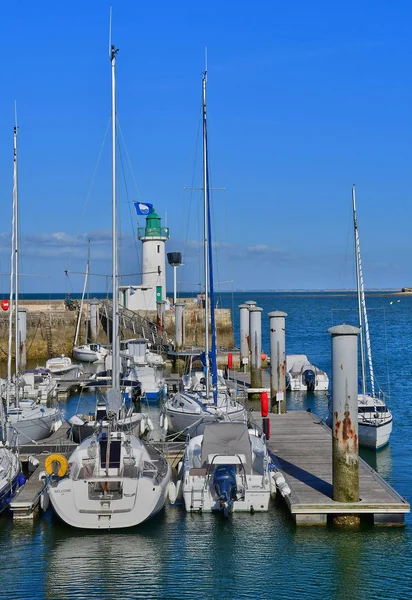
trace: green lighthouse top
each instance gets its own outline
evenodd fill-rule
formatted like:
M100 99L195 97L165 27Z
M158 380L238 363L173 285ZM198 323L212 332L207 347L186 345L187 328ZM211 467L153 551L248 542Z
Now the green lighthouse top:
M156 238L169 239L169 228L161 227L161 217L157 214L153 208L151 213L146 217L146 227L138 227L138 235L139 239L146 238Z

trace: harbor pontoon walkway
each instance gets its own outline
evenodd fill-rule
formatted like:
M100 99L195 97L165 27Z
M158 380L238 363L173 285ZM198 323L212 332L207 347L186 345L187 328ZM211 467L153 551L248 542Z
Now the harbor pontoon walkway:
M389 525L404 525L404 514L410 512L410 505L364 461L359 457L359 479L360 501L353 503L343 503L332 501L332 449L331 430L315 414L305 411L291 411L285 414L270 414L271 435L268 445L272 457L276 465L283 473L292 493L285 496L286 503L297 525L326 525L328 515L356 514L361 517L369 515L374 524Z

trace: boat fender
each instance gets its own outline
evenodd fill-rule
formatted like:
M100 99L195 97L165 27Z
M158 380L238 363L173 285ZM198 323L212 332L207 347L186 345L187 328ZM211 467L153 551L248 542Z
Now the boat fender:
M26 483L26 478L24 474L22 473L20 473L18 477L18 486L21 487Z
M261 403L261 416L264 418L268 416L269 409L268 394L267 392L261 392L261 399L260 397Z
M166 414L164 418L163 428L166 433L168 430L168 418Z
M40 496L40 506L43 511L44 512L46 512L48 510L50 502L49 495L47 491L45 489Z
M276 497L276 493L277 489L276 482L274 475L274 473L272 473L270 479L270 494L272 499L274 500Z
M39 481L41 481L47 479L47 474L45 470L44 470L39 473L39 478L38 476Z
M174 483L175 482L170 482L168 487L168 491L169 499L170 504L174 505L176 501L177 497L177 493L176 486Z
M183 499L183 481L180 479L179 479L176 484L176 498L179 502L180 501Z
M33 456L31 454L28 459L28 467L29 473L33 473L35 471L39 464L39 460Z
M152 421L149 417L147 420L147 425L148 429L150 432L154 431L154 426Z
M291 491L290 488L286 482L283 482L277 486L282 496L284 497L288 495L290 495Z
M160 427L162 430L164 423L164 415L162 412L160 415Z
M45 461L45 469L48 475L56 475L62 477L67 473L68 467L68 462L65 456L55 453L48 456Z
M285 479L283 475L280 471L276 471L273 473L273 477L275 481L277 486L281 485L281 484L285 483Z
M53 423L52 428L51 428L53 432L56 432L62 425L63 424L61 420L59 419Z
M147 422L145 418L141 418L140 423L140 434L141 436L144 435L145 432L147 427Z
M177 468L177 472L178 476L180 475L182 467L183 467L183 461L179 461Z

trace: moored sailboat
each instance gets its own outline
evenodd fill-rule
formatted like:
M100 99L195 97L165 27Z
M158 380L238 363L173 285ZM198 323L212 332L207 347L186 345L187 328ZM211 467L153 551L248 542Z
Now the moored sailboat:
M358 396L358 424L359 444L363 446L378 449L387 444L391 435L393 419L392 414L386 403L385 394L380 390L376 391L376 384L372 360L370 336L365 297L357 218L356 209L356 199L355 186L352 186L352 200L355 246L357 288L358 308L358 314L360 334L361 378L361 392ZM366 356L369 370L369 389L367 389Z
M247 421L247 414L244 406L238 402L227 387L221 388L218 381L215 316L212 256L211 225L211 217L209 193L209 183L206 98L207 72L204 72L202 80L203 149L203 190L204 212L204 273L205 295L205 351L202 357L205 369L204 388L199 391L190 389L179 391L165 402L163 413L163 427L173 433L202 433L206 423L220 420ZM209 345L209 311L211 330L211 349Z
M117 49L111 45L110 52L112 79L112 228L113 243L112 247L113 279L112 346L112 368L111 389L106 392L106 412L107 428L82 441L67 461L63 455L51 455L45 468L49 475L47 489L52 506L61 519L73 527L91 529L111 529L135 526L153 516L162 509L166 501L171 474L170 466L165 459L154 447L127 431L120 431L117 425L117 419L124 405L124 399L120 387L120 369L118 303L118 290L116 204L116 116L115 71Z
M20 367L19 313L19 225L17 163L17 124L14 128L14 161L13 184L12 235L10 290L9 337L8 342L7 378L2 386L1 395L6 401L5 439L14 443L25 443L44 439L61 426L60 410L54 399L50 399L49 405L40 405L40 399L33 400L21 385ZM12 337L13 303L14 305L15 335L15 373L12 378Z

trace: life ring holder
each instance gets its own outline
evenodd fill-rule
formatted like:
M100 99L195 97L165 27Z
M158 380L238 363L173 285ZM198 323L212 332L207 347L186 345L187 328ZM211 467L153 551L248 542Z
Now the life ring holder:
M45 470L48 475L56 475L62 477L67 473L68 469L68 461L66 457L61 454L55 453L48 456L45 461ZM57 473L56 470L56 462L58 466Z

